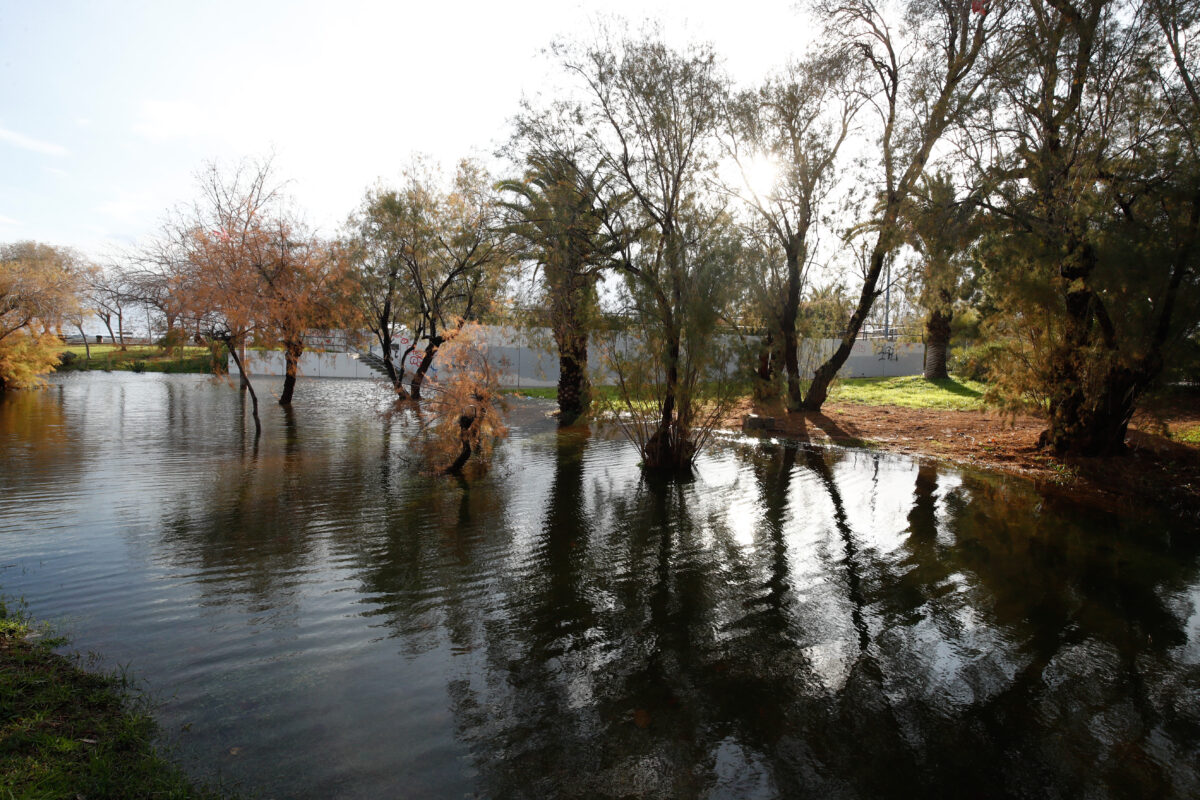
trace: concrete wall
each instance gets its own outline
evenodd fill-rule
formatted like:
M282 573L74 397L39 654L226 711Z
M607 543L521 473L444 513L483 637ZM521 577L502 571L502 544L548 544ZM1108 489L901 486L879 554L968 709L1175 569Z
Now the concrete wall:
M360 361L356 353L336 353L304 352L301 357L299 365L300 374L305 377L340 378L366 378L379 377L378 373ZM285 363L283 351L263 351L251 350L246 352L245 357L247 372L251 375L281 376L285 374ZM229 365L231 374L238 374L237 366L231 358Z
M553 339L548 330L528 331L508 326L487 328L488 360L500 374L502 385L530 387L556 386L559 375L557 354L553 350ZM890 377L922 374L925 345L918 343L903 343L878 340L857 340L850 356L839 373L841 377ZM306 377L377 378L381 376L359 360L356 353L306 353L301 356L300 373ZM838 339L803 340L800 352L801 368L811 372L837 348ZM284 372L283 353L276 351L247 351L249 374L282 376ZM613 380L601 363L598 349L593 349L591 365L594 383L602 385ZM411 374L420 360L414 352L406 369ZM379 345L371 346L371 353L382 355ZM437 375L437 362L435 358L433 377ZM230 368L236 373L236 367L231 361Z
M924 345L919 343L903 343L880 340L857 340L854 344L850 355L838 374L845 378L909 376L922 374L924 362ZM800 351L800 363L802 368L807 367L810 374L835 351L841 341L832 339L802 341Z

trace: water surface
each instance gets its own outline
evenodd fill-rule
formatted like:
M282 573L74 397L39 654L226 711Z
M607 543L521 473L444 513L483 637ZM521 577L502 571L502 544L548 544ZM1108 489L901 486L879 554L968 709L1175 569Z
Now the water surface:
M468 483L422 476L412 461L404 418L381 419L388 393L369 381L301 380L291 414L264 401L264 436L255 447L239 390L199 376L81 373L56 378L49 390L0 398L0 589L72 634L74 648L100 652L107 666L128 665L164 703L158 715L187 770L200 777L220 776L267 797L1055 797L1200 797L1200 547L1190 526L1148 513L1120 516L1040 496L1027 484L876 453L728 437L705 454L691 483L646 482L628 442L585 430L557 431L541 402L519 403L491 474Z

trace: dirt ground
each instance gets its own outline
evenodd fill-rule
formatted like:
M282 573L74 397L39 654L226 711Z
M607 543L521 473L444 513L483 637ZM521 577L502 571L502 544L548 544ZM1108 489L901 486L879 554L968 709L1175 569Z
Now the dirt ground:
M1096 502L1134 508L1148 502L1200 519L1200 447L1176 442L1163 435L1167 430L1180 431L1200 424L1200 397L1192 396L1159 403L1134 417L1127 440L1128 454L1113 458L1054 458L1036 446L1045 422L1035 417L1006 415L994 412L960 411L827 403L821 413L785 413L781 404L757 404L744 400L727 417L727 427L741 428L748 413L774 419L762 432L808 441L873 447L985 469L998 470L1027 477L1050 490L1086 495Z

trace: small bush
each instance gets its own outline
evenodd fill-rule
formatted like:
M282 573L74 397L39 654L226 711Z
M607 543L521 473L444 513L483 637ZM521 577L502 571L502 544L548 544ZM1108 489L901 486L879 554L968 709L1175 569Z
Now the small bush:
M956 348L952 350L948 365L948 372L958 378L967 380L987 383L993 380L993 370L996 364L1000 348L992 344L985 344L968 347Z

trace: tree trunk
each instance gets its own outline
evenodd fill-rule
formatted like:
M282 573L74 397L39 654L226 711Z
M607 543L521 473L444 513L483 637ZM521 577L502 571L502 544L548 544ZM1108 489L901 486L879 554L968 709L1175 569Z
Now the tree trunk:
M798 361L798 347L796 323L800 297L800 253L796 247L792 246L787 248L786 254L788 277L782 312L780 317L784 364L787 374L787 407L789 411L799 410L803 404L803 400Z
M285 379L282 393L278 401L281 406L289 406L291 403L298 374L298 363L304 347L302 339L284 340L285 366Z
M773 382L777 367L777 360L774 352L775 344L772 330L768 329L761 344L758 357L758 365L755 371L756 377L754 392L755 400L773 400Z
M261 423L258 411L258 403L257 396L249 379L244 368L243 361L238 354L238 350L230 339L225 339L230 356L234 361L239 370L241 377L241 386L249 391L252 401L252 414L255 424L255 436L256 442L261 433Z
M429 344L426 349L420 365L418 367L411 383L409 393L412 400L417 401L421 400L421 389L425 376L429 369L440 345L444 342L444 338L437 335L431 335L428 340Z
M588 335L585 328L570 325L566 330L556 334L559 351L559 360L558 401L561 424L571 424L586 412L590 403L587 373L588 355Z
M1120 368L1109 371L1096 397L1090 401L1080 388L1063 392L1051 407L1047 429L1040 434L1039 445L1048 448L1057 455L1100 456L1116 455L1125 452L1125 439L1128 425L1144 382L1130 370Z
M84 332L81 325L77 327L83 340L85 347L85 356L86 360L90 362L90 347L87 336Z
M451 475L458 475L472 454L471 437L472 428L478 420L479 415L476 409L472 409L470 413L461 413L459 418L461 449L454 462L444 470L444 474Z
M876 288L887 253L881 236L874 249L857 306L851 316L846 330L837 349L815 372L807 394L800 406L800 410L819 411L827 398L830 385L850 355L855 341L878 293ZM895 223L896 212L888 208L881 223L882 230L890 230Z
M671 329L668 334L667 365L665 379L663 409L658 428L646 443L643 458L644 466L653 469L680 469L689 465L695 452L694 447L688 439L688 432L683 422L676 413L679 390L679 364L681 353L681 346L678 334Z
M1144 385L1138 374L1116 362L1116 344L1111 334L1105 332L1102 302L1086 283L1096 265L1095 249L1080 235L1074 232L1067 240L1066 255L1058 271L1066 286L1064 300L1066 324L1059 345L1049 354L1052 391L1049 401L1048 427L1039 437L1039 445L1048 448L1057 455L1101 456L1124 452L1124 439L1137 396ZM1097 342L1097 324L1102 335ZM1103 356L1092 351L1104 350Z
M952 312L948 310L936 309L930 312L926 325L926 340L924 378L928 380L948 379L947 358L951 329Z

